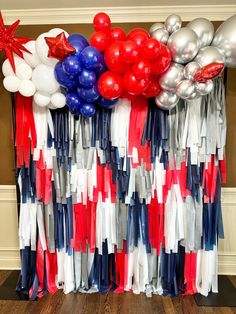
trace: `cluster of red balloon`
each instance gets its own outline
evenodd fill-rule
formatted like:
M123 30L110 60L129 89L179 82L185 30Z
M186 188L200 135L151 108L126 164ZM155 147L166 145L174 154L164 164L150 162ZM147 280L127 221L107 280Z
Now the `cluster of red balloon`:
M98 89L101 95L106 99L115 99L119 97L124 97L132 99L134 97L141 94L147 97L152 97L157 96L161 89L158 80L158 76L168 69L171 61L171 55L169 50L166 46L155 39L150 37L149 33L145 30L141 28L136 28L132 30L126 35L124 30L119 27L111 28L111 22L108 15L101 12L94 17L94 24L95 32L90 39L90 44L95 47L101 52L104 52L104 59L108 70L101 75L98 81Z

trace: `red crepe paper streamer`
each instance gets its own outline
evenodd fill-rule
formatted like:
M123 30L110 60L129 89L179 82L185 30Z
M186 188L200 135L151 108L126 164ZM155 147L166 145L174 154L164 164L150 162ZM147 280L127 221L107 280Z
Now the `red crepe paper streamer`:
M91 253L95 253L96 239L96 203L88 201L88 205L78 204L74 204L74 235L70 245L78 252L86 253L87 247L87 242Z
M32 105L32 97L23 97L20 93L16 93L15 103L16 119L16 127L15 144L16 150L17 168L20 168L24 166L27 168L29 167L30 154L33 154L33 149L37 147L36 133L33 114Z
M129 139L128 154L131 155L134 147L137 148L138 154L138 163L134 163L133 158L132 159L132 167L137 167L141 165L142 159L144 163L145 162L147 170L151 170L150 147L147 141L145 145L141 145L141 143L144 127L145 126L148 109L148 101L145 97L141 96L137 96L131 103L130 121L129 126L129 133L128 137Z

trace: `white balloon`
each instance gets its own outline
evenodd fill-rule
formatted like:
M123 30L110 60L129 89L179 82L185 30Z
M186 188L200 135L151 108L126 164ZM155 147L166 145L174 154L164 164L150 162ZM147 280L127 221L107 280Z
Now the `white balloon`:
M52 110L56 110L57 108L52 105L52 103L49 103L48 108Z
M28 97L33 96L36 90L35 86L31 80L22 80L20 83L19 90L20 94L26 97Z
M16 67L16 75L19 79L24 80L30 80L32 76L32 70L30 66L26 63L24 63L26 62L22 63Z
M40 65L41 61L36 51L36 42L37 41L34 40L30 41L25 44L24 45L26 49L32 53L23 52L24 59L27 64L33 68L35 68L39 63Z
M69 35L66 31L60 28L54 28L50 30L49 29L49 33L53 36L50 37L55 37L61 33L64 32L65 36L68 37Z
M2 71L5 77L6 76L14 76L15 74L10 63L8 59L6 59L3 63L2 67ZM15 65L16 67L22 63L24 63L24 60L16 55L14 53L14 59Z
M21 82L19 78L14 75L10 75L12 76L6 76L3 81L3 84L6 90L8 90L10 92L17 92L19 88Z
M51 33L47 32L48 33L42 33L36 40L36 51L38 55L41 60L41 62L47 65L54 66L59 61L55 58L49 58L48 55L49 48L45 40L45 37L54 37Z
M66 99L65 95L59 92L55 93L51 96L51 103L54 108L61 108L65 106L66 104Z
M35 85L37 90L51 94L55 93L59 87L59 85L55 78L54 73L54 68L50 66L44 64L40 64L33 70L32 79L32 80Z
M41 107L45 107L49 105L50 101L50 94L42 92L37 91L34 96L34 101L37 105Z

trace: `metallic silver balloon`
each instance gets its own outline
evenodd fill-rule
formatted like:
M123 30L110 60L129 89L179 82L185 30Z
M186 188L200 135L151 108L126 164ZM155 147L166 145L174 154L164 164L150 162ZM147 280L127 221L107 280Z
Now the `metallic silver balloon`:
M209 64L213 62L224 63L225 63L225 57L223 53L216 47L212 46L208 46L208 47L201 48L194 61L198 62L200 65L202 67Z
M164 91L164 90L160 92L159 95L155 97L155 102L158 107L164 110L169 110L175 107L179 100L179 97L174 93L168 92L170 91Z
M157 30L157 29L161 29L164 28L164 24L162 23L158 23L160 22L156 23L155 23L150 27L149 32L150 34Z
M174 32L169 38L167 45L171 52L173 61L184 64L189 62L190 61L197 55L199 48L199 43L198 38L195 32L189 28L184 27Z
M205 83L196 82L195 85L196 91L201 95L206 95L208 94L213 90L214 84L212 80L209 80Z
M201 96L196 89L195 87L195 90L192 94L187 100L190 100L195 99L201 97Z
M200 65L197 62L193 61L185 65L184 70L184 76L186 79L193 80L194 78L195 73L200 69Z
M156 39L160 42L164 44L166 44L168 40L169 36L169 34L167 30L163 28L159 28L161 29L158 29L151 33L151 37Z
M159 83L162 89L165 90L173 91L174 93L177 84L183 79L183 69L184 67L180 64L175 63L171 63L171 64L167 71L162 75L161 76L159 80Z
M214 36L214 27L212 22L205 18L197 18L192 21L188 23L186 27L190 28L191 29L197 34L200 46L200 48L210 45Z
M236 14L235 14L224 22L224 23L220 25L216 32L213 40L212 45L217 47L221 49L221 50L224 54L226 59L226 66L236 68Z
M192 99L194 93L194 95L196 95L195 90L195 85L193 81L189 80L183 80L179 82L176 87L176 92L177 96L183 99Z
M179 15L171 14L173 15L169 15L165 21L165 27L166 29L170 34L176 31L181 28L182 22L181 17Z

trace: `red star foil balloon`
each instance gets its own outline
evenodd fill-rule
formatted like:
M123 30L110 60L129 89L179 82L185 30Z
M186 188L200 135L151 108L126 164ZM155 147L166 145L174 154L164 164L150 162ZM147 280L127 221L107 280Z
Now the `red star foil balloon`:
M48 57L52 57L62 61L63 60L70 54L76 51L75 48L70 45L64 33L65 32L63 32L54 37L45 37L45 40L49 48Z
M15 70L14 53L18 55L19 57L23 58L23 53L22 51L30 53L23 45L29 41L32 40L31 38L14 36L14 34L18 26L19 26L20 20L15 21L12 25L8 26L5 26L4 23L1 11L0 12L0 52L2 49L5 53L5 56L9 61L15 73Z

